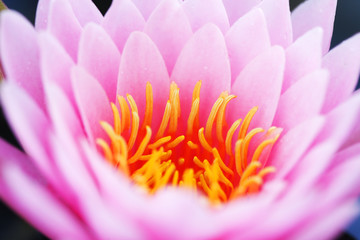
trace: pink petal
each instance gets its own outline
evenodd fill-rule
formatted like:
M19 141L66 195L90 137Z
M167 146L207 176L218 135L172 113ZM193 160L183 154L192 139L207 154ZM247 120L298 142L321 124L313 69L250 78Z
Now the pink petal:
M225 8L221 0L193 0L191 1L185 1L183 4L183 8L188 17L191 25L194 32L196 31L208 23L213 23L221 30L224 35L230 27Z
M276 167L276 173L272 176L278 179L286 176L289 172L298 162L301 156L305 154L311 143L312 143L324 124L324 118L319 116L310 119L302 123L291 129L286 133L277 141L272 150L269 159L270 165Z
M200 96L200 108L202 112L200 121L205 121L209 114L212 106L216 100L223 91L229 91L231 82L230 73L230 68L227 51L224 38L218 27L213 24L207 24L195 33L185 46L179 56L171 76L171 80L176 82L180 89L180 95L182 112L181 116L183 120L188 118L192 102L192 93L196 83L200 80L202 81Z
M232 82L234 82L237 76L250 61L256 56L270 47L270 41L267 29L266 22L263 12L258 8L248 13L233 24L229 31L226 33L225 38L226 43L229 54Z
M360 142L336 154L333 160L332 159L333 165L327 175L323 180L322 183L326 189L328 189L329 198L335 201L343 201L344 199L348 199L359 196L360 190L360 176L356 172L360 167Z
M264 0L259 6L264 12L267 24L272 45L280 45L286 48L286 47L290 45L292 41L292 30L290 13L289 2L288 0Z
M312 218L311 221L307 221L304 227L298 230L291 238L296 240L309 239L330 239L340 233L353 218L358 215L359 211L359 207L353 201L346 202L331 208L331 212L327 210L329 209L323 210L327 212L320 215L316 218ZM323 215L326 214L326 217Z
M124 48L124 49L120 65L119 76L117 88L117 92L119 95L126 96L126 94L131 94L137 104L139 110L140 120L144 116L146 99L146 83L151 82L153 89L153 113L160 113L153 116L153 125L156 130L160 123L168 97L170 83L166 67L163 59L159 51L155 45L147 35L141 32L133 32L130 36Z
M347 161L356 160L356 159L360 154L360 143L357 143L353 145L341 150L335 155L333 161L335 166L340 165ZM357 162L359 162L358 159Z
M28 221L47 236L54 239L64 238L75 239L91 239L91 237L87 231L86 228L70 210L50 191L46 187L36 182L20 169L18 165L12 164L2 164L0 178L0 192L1 198L11 206L14 210L18 212Z
M47 177L52 180L55 178L52 167L48 159L48 142L47 135L50 129L50 125L49 121L43 112L29 95L22 89L10 82L2 83L1 94L1 100L3 104L5 114L17 138L27 154L31 156L39 170Z
M322 131L317 139L317 142L329 141L333 141L337 143L337 148L340 148L344 143L354 132L355 127L358 125L360 114L360 93L359 91L355 94L349 99L338 106L326 115L326 123Z
M223 0L223 3L226 10L230 25L234 25L232 24L238 20L238 19L251 10L254 6L258 5L261 1L262 0L244 0L240 1L232 0Z
M329 111L350 96L354 89L358 80L360 69L360 34L359 34L345 41L338 46L332 50L324 57L323 62L323 66L329 70L331 76L327 93L325 103L322 110L325 113Z
M143 30L145 23L145 21L141 14L132 1L128 0L114 0L111 5L104 18L102 25L107 32L113 40L121 53L125 43L131 32L138 30Z
M0 138L0 153L1 151L0 164L1 168L8 165L10 163L17 166L22 169L23 172L30 177L40 182L44 180L40 173L36 168L30 158L22 152L13 146L8 143L4 140Z
M40 49L41 57L41 71L44 84L45 85L50 82L57 84L64 92L67 96L73 106L75 106L74 96L71 83L70 72L72 66L74 66L74 62L56 39L51 35L47 33L41 33L39 36Z
M302 77L311 72L321 67L322 55L321 49L322 47L322 39L323 33L322 29L317 27L307 32L302 36L298 38L295 42L286 49L286 63L284 79L282 90L284 92L293 84Z
M104 30L98 25L90 23L84 28L79 44L78 61L79 66L81 66L94 76L100 83L104 89L107 94L108 98L113 102L115 102L116 96L116 89L113 87L116 86L120 61L121 56L116 46L112 40Z
M278 108L274 120L273 125L278 126L283 128L285 132L300 123L320 113L321 108L324 101L327 88L328 84L329 75L326 70L318 70L311 73L302 78L288 89L285 93L281 95L279 102Z
M257 57L245 67L233 84L231 92L240 98L235 108L230 101L229 108L233 110L229 114L229 118L233 121L239 118L244 118L250 109L258 105L259 108L252 121L250 128L258 127L269 128L273 120L277 107L280 96L282 82L285 62L284 50L278 45L267 50Z
M94 1L88 0L67 0L71 5L75 15L80 24L84 27L86 24L90 22L99 23L102 21L103 17L101 13L93 2Z
M335 16L335 12L337 3L337 0L315 0L311 1L307 1L302 4L293 11L291 17L292 21L293 33L293 38L296 39L301 36L306 32L315 27L319 26L324 30L322 50L322 54L325 54L329 49L333 29L333 25Z
M177 0L170 0L166 1L163 1L155 10L150 17L145 27L144 32L149 35L154 42L156 44L164 59L169 73L171 73L175 63L179 54L186 42L191 36L192 32L190 24L181 6Z
M85 131L90 142L94 144L95 139L99 138L108 139L107 135L102 128L99 121L106 121L112 125L113 118L109 100L105 92L98 81L95 79L81 67L76 66L72 68L71 74L72 80L72 84L75 97Z
M38 3L36 11L35 24L35 29L38 30L45 30L47 26L48 20L49 11L50 5L50 0L39 0Z
M156 7L160 4L161 0L146 0L148 1L140 0L133 0L134 3L142 14L144 18L145 19L147 20Z
M53 0L50 5L50 11L48 19L48 30L56 37L66 50L75 62L77 58L78 45L82 29L80 24L75 15L70 4L67 0Z
M61 136L62 135L68 136L69 134L73 139L77 139L80 137L84 136L84 130L82 124L81 126L80 118L74 108L74 107L69 100L62 90L55 84L50 82L45 85L46 87L46 100L48 112L55 131L57 135Z
M39 62L39 50L35 31L29 22L21 15L13 11L4 11L1 15L1 29L0 40L1 52L0 50L2 64L5 72L5 77L10 81L14 81L26 91L35 101L39 105L41 109L44 109L44 104L43 87L41 81Z
M331 160L333 155L336 151L337 146L338 142L330 140L316 145L305 155L296 167L292 169L292 171L289 176L291 182L295 182L292 188L297 189L301 191L305 191L315 185L321 178L326 172L326 171L331 165ZM304 173L306 173L306 177L304 177Z

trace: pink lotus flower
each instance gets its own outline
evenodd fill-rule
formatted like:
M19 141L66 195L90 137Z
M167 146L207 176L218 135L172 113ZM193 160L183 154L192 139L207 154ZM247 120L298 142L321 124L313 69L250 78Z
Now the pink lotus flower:
M360 145L360 93L353 91L358 78L360 62L360 35L355 36L328 52L337 0L309 0L290 14L288 0L213 0L163 1L115 0L104 18L89 0L41 0L38 7L35 28L16 12L6 11L1 14L1 57L6 79L1 85L1 99L7 118L25 153L0 140L0 192L2 199L38 229L51 238L60 239L327 239L337 234L358 212L356 200L359 193Z

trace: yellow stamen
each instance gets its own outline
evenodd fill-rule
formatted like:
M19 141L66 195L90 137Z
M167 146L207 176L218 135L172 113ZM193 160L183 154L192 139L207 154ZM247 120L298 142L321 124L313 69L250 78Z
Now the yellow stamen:
M121 112L121 132L123 132L125 130L129 129L130 125L130 111L127 103L124 97L120 96L119 95L118 100L120 106Z
M153 92L151 84L148 82L147 81L146 88L146 103L144 121L142 127L143 130L144 128L145 130L146 126L151 126L152 121L153 107Z
M254 107L248 112L243 121L238 119L228 127L226 120L226 110L228 103L236 97L226 92L221 93L212 107L208 117L204 126L200 126L200 118L204 117L200 111L200 98L201 80L194 87L191 104L191 110L187 119L181 116L180 90L175 82L170 84L169 100L167 101L159 128L153 131L151 128L153 115L158 113L154 112L154 104L164 104L154 102L152 85L148 82L145 89L146 99L144 118L140 126L140 115L134 98L129 94L124 97L118 95L119 108L112 102L111 106L114 122L113 126L106 122L100 122L110 141L98 138L96 141L106 160L144 189L150 194L154 194L158 190L168 185L186 187L206 195L211 203L219 204L238 197L259 192L267 175L275 171L274 167L266 166L268 154L272 147L278 139L277 128L272 127L260 138L256 141L252 141L255 135L265 131L260 128L249 129L250 124L258 108ZM233 139L234 133L240 128L237 139ZM178 121L187 121L185 126ZM264 166L259 162L261 157ZM253 153L248 149L256 149ZM155 137L151 138L154 131ZM225 141L223 134L226 133Z

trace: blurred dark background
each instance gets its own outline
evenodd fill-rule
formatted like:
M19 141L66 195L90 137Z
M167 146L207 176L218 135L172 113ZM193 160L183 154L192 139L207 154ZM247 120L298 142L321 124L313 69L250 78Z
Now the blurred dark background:
M338 0L338 4L335 21L333 39L332 37L331 47L333 47L360 31L360 0ZM39 240L48 239L30 226L30 225L20 218L10 209L0 201L0 240L14 240L18 239ZM8 8L17 10L27 17L30 21L34 22L37 3L37 0L4 0L4 1ZM360 216L336 239L360 239ZM1 125L0 137L5 139L16 145L18 145L7 124L0 105L0 127ZM103 14L106 12L111 3L111 0L93 0ZM305 0L290 0L291 10ZM358 82L357 88L360 87Z

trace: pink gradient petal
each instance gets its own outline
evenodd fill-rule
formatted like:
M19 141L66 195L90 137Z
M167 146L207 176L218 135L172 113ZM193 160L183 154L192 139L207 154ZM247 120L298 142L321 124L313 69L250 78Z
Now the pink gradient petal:
M223 3L226 10L230 25L232 25L241 17L248 12L250 12L251 9L261 2L261 0L244 0L240 1L228 0L223 0Z
M311 29L315 27L320 27L324 30L322 50L323 55L329 50L332 34L336 8L337 0L314 0L312 1L307 1L302 4L293 11L291 17L292 21L293 33L293 38L296 39Z
M94 1L88 0L67 0L71 5L75 15L80 24L84 27L87 23L92 22L97 23L101 23L103 17L101 13L93 2Z
M48 20L48 30L55 36L72 58L76 62L77 57L78 45L82 29L81 26L73 12L72 7L67 0L53 0L50 5L50 10Z
M0 194L2 199L14 209L22 215L26 220L30 222L38 229L50 238L57 239L69 238L70 239L92 239L91 235L87 232L86 228L78 217L71 212L68 207L63 204L54 194L43 185L36 182L20 169L18 165L12 164L6 164L5 167L2 163L0 178Z
M154 104L153 108L153 112L159 114L153 115L153 125L155 130L160 123L168 97L170 82L165 63L159 51L155 45L147 35L141 32L133 32L130 36L124 48L124 49L120 65L119 76L117 88L117 92L119 95L126 96L126 94L131 94L136 102L139 110L140 119L144 117L146 98L146 83L149 82L152 84L153 92L153 102L159 104Z
M183 10L178 0L168 0L162 2L154 11L150 17L144 29L144 31L154 42L156 44L164 59L169 73L171 73L178 56L183 47L188 39L192 36L192 32L191 27L186 15Z
M336 166L339 164L341 164L347 161L356 160L356 158L358 158L360 154L360 143L356 143L344 149L343 149L337 153L336 154L334 157L333 161L335 166ZM359 162L358 160L357 162Z
M44 181L44 179L34 165L32 159L16 148L8 143L4 140L0 138L0 150L1 154L0 159L0 166L1 168L5 166L9 163L19 166L25 174L32 178L33 178L34 181L40 181L38 182ZM2 188L0 185L0 189Z
M336 152L338 143L333 140L330 140L320 143L315 146L310 150L308 152L291 172L289 175L290 181L295 183L291 188L298 189L301 191L305 191L313 186L315 186L317 182L321 180L322 176L326 173L327 169L331 166L331 160L334 153ZM306 173L306 177L304 177L304 173Z
M108 162L104 161L103 157L86 142L82 140L81 145L85 155L88 159L90 168L99 186L99 190L103 196L105 201L112 206L114 210L120 215L125 215L132 216L136 218L140 218L143 217L143 213L147 206L147 196L142 192L134 191L134 186L127 177L120 173L111 165ZM116 188L112 187L116 185ZM125 198L123 196L129 196Z
M39 0L38 3L36 11L35 24L35 29L38 30L44 30L47 28L49 11L50 5L50 1L52 0Z
M109 100L105 92L98 81L95 79L81 67L76 66L72 68L71 74L73 90L84 128L88 138L91 143L94 144L96 139L99 138L107 139L107 135L102 128L99 121L106 121L111 124L113 123L113 118Z
M229 109L233 109L229 114L229 118L233 121L239 118L244 118L250 109L258 105L259 108L251 123L250 128L258 127L269 128L274 118L280 96L282 82L285 62L284 50L280 46L276 46L265 51L248 64L240 74L232 86L231 93L239 97L236 107L232 104L236 102L234 101L229 103Z
M202 112L200 121L205 121L209 114L212 106L216 100L223 91L229 91L231 82L230 69L227 50L223 36L218 27L213 24L207 24L195 33L185 46L179 56L171 76L171 80L176 82L180 89L180 95L182 112L181 115L182 119L188 119L192 101L192 93L196 83L200 80L202 81L200 96L200 108Z
M44 175L50 179L56 178L53 173L53 169L48 159L49 158L48 151L48 143L47 135L50 129L50 125L49 121L43 112L29 95L22 89L17 86L14 83L8 82L1 85L1 99L5 114L9 120L10 125L25 151L28 154L32 157L37 167Z
M1 49L0 53L1 57L1 61L5 72L5 77L11 81L15 82L20 86L25 89L40 107L41 109L45 108L44 104L43 87L41 81L39 62L39 53L38 44L35 31L29 22L21 15L13 11L5 11L1 13L0 44Z
M337 105L348 98L354 90L359 77L360 67L360 34L358 34L345 41L338 46L332 50L324 57L323 62L323 67L328 69L331 74L330 81L326 98L322 111L325 113L329 111Z
M48 82L52 82L57 84L64 92L70 100L71 104L75 106L75 102L71 82L70 71L72 66L74 66L74 62L68 54L63 48L61 44L51 35L47 33L42 33L39 35L39 39L41 58L41 70L44 86Z
M270 164L276 168L277 170L275 174L270 177L273 178L282 178L286 176L289 172L299 161L301 156L303 156L320 131L325 122L323 117L318 116L308 120L302 123L291 129L280 138L274 146L271 152L269 159Z
M322 39L323 33L322 29L317 27L307 32L302 36L298 38L295 42L286 49L286 62L284 80L282 90L284 92L293 84L302 77L311 72L321 67L322 55L321 49L322 47Z
M279 102L277 111L274 120L273 125L277 126L281 126L285 132L300 123L320 113L325 97L328 84L329 75L328 71L324 70L318 70L309 74L302 78L289 88L285 93L281 95ZM296 108L293 106L297 106Z
M264 0L259 6L264 12L267 24L272 45L280 45L286 48L288 46L292 43L292 30L290 13L289 2L288 0Z
M360 169L360 152L359 154L360 146L360 142L336 154L332 161L333 165L326 176L322 182L325 189L329 189L328 191L331 199L334 199L334 201L342 201L345 199L350 199L356 197L360 194L360 176L357 174L348 174L354 169Z
M192 0L190 1L185 1L183 4L183 8L189 19L191 25L194 32L196 31L208 23L213 23L221 30L224 35L230 27L226 11L224 6L221 0Z
M78 65L81 66L94 76L100 83L104 89L107 94L108 98L114 103L116 99L116 88L113 87L116 86L118 75L120 60L121 56L116 46L112 40L104 30L98 25L90 23L84 28L80 41L79 45L78 60Z
M352 201L354 200L342 203L341 206L337 205L328 212L328 209L322 211L326 211L326 217L324 218L322 214L319 214L317 218L313 218L306 222L306 224L295 233L292 235L291 239L297 240L308 239L330 239L340 233L347 224L360 212L358 206Z
M70 134L73 139L77 139L84 136L84 130L82 124L81 126L80 118L74 108L74 107L69 100L65 94L56 84L50 82L45 85L46 93L46 97L47 109L55 131L59 136L64 135Z
M145 21L141 14L132 1L128 0L113 0L112 4L106 14L102 23L103 28L104 28L113 40L121 53L125 43L131 32L138 30L143 30L145 23Z
M147 1L141 0L133 0L133 2L137 7L142 14L144 18L145 19L147 20L154 10L161 2L161 0L145 0Z
M352 95L352 97L338 106L326 115L326 124L319 135L317 139L317 143L325 141L335 141L338 143L337 148L340 148L348 138L348 136L354 133L354 128L358 125L359 121L360 113L360 93L358 90L357 93Z
M238 75L249 62L256 56L270 47L270 41L267 29L266 21L262 10L258 9L251 11L234 23L228 32L226 33L225 38L226 43L229 54L232 82L234 82Z

